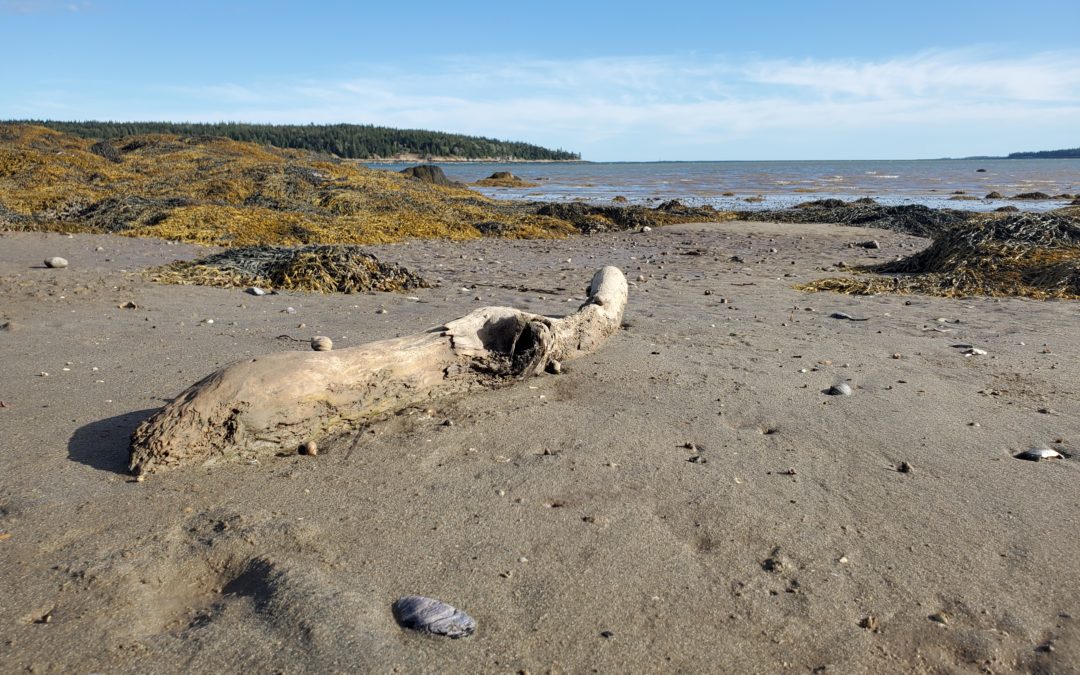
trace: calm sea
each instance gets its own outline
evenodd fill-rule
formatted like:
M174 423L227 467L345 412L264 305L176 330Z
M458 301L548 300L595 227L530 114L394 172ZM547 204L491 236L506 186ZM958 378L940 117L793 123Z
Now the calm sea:
M1063 206L1061 201L1038 202L982 199L994 190L1008 197L1019 193L1038 191L1052 195L1080 193L1080 159L996 160L766 161L599 163L449 163L440 165L450 179L469 183L499 171L508 171L538 186L524 189L476 188L483 193L496 198L556 201L583 198L591 202L604 203L621 194L633 203L651 203L657 200L678 199L689 204L709 204L722 209L777 208L812 199L832 198L851 199L868 196L888 204L924 204L928 206L988 210L1012 203L1025 210L1042 210ZM370 164L377 169L400 170L414 164Z

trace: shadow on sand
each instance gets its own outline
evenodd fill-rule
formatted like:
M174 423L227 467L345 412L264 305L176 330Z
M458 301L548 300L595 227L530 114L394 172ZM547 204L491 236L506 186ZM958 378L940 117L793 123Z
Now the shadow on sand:
M127 467L130 436L140 423L148 418L160 408L128 412L128 413L90 423L76 430L69 441L68 446L69 459L97 469L127 475Z

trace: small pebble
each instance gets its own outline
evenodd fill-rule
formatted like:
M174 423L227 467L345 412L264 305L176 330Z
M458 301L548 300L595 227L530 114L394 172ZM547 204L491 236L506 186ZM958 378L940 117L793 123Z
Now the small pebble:
M299 454L309 456L314 456L318 455L318 449L317 445L314 441L310 440L300 446L299 450Z
M311 348L315 351L329 351L333 349L333 342L329 337L323 336L314 336L311 340Z
M262 289L258 287L253 286L246 289L246 293L256 296L263 296L267 293Z
M1046 460L1061 459L1063 456L1058 452L1049 448L1041 447L1043 448L1033 448L1020 453L1014 456L1018 459L1037 462Z
M49 268L66 268L69 263L65 258L59 257L50 257L43 262Z
M901 473L911 473L913 470L913 466L905 461L900 463L897 470Z
M830 395L837 395L848 396L852 395L853 391L851 386L844 382L842 382L830 387L827 393Z

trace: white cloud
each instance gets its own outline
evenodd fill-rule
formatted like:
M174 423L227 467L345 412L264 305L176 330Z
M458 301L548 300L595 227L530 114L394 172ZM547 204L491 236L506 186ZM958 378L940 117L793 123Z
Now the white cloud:
M112 110L87 112L87 116L129 119L135 104L151 117L205 121L234 120L270 122L352 122L435 129L515 139L579 150L592 160L670 157L669 148L694 158L725 158L731 147L756 148L759 157L783 156L796 138L802 151L818 157L869 156L933 156L1003 152L1031 147L1030 143L1075 143L1075 120L1080 118L1080 51L1051 52L1012 57L974 50L928 52L883 60L735 60L718 56L686 55L558 60L450 58L419 71L386 65L357 67L357 76L336 81L318 80L158 88L134 101L118 97ZM987 139L980 147L940 147L942 138ZM156 115L144 108L152 100L162 101ZM860 137L859 147L844 147L845 138Z

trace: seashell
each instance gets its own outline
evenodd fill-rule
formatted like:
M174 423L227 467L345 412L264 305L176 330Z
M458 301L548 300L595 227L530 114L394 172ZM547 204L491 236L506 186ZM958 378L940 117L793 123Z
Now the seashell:
M844 381L830 387L827 392L830 395L839 395L848 396L852 395L853 391L852 387Z
M316 336L311 339L311 348L316 351L330 351L333 347L333 342L329 337L323 336Z
M403 627L424 632L447 636L453 639L469 636L475 631L476 623L474 619L457 608L438 600L421 596L406 596L394 601L392 608L395 619Z
M1064 458L1062 454L1052 449L1043 447L1044 448L1033 448L1020 453L1014 456L1015 458L1030 461L1039 461Z
M49 257L44 262L45 266L49 268L66 268L69 263L65 258L59 257Z

